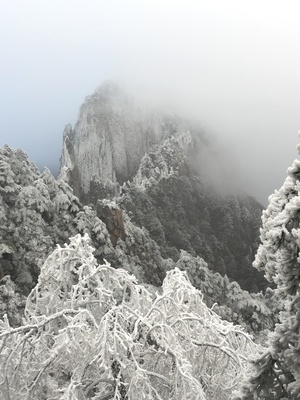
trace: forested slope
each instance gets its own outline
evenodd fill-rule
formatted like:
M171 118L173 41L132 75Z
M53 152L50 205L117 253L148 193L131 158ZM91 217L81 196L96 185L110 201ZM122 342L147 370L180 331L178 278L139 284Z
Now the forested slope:
M221 313L226 319L245 325L249 331L258 331L261 327L265 328L273 324L269 307L263 298L258 295L250 295L241 289L237 283L231 284L227 278L209 271L204 260L184 252L177 252L176 260L166 257L166 253L161 253L161 248L145 228L140 228L133 222L134 218L130 213L120 209L117 203L109 200L98 201L96 207L83 206L69 185L60 179L56 180L47 169L41 174L24 152L4 146L0 151L0 184L1 196L0 211L1 215L0 238L0 267L2 288L0 292L2 314L7 311L11 318L15 319L14 313L19 313L24 305L18 295L27 295L37 282L41 266L49 254L55 249L56 245L67 243L72 235L87 233L91 239L98 262L109 261L114 268L122 268L134 274L141 282L159 287L168 271L176 266L187 271L191 280L204 294L207 304L211 305L215 302L223 307ZM245 314L241 315L240 310L251 307L259 313L256 322ZM234 284L235 290L231 290Z

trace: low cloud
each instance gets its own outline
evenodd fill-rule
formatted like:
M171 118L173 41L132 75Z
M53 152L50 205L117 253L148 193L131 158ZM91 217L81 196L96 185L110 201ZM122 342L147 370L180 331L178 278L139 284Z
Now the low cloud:
M300 126L300 119L298 107L300 88L300 58L297 50L300 44L299 3L291 0L288 7L280 1L254 1L247 3L236 0L188 1L155 0L150 2L114 0L110 1L92 0L87 3L80 0L43 2L31 0L22 6L16 1L0 3L0 48L1 52L0 87L3 100L0 122L2 144L7 143L15 147L22 147L36 163L50 165L59 160L64 125L70 122L74 125L82 100L106 79L115 80L143 101L169 109L198 121L234 154L243 183L250 193L266 204L268 195L281 185L286 174L286 170L296 156L297 133ZM226 160L223 167L232 162Z

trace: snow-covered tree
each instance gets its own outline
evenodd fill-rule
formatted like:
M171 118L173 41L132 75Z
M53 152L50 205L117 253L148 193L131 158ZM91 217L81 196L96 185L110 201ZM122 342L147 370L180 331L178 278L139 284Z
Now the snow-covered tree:
M222 276L209 270L205 261L199 257L193 257L185 251L181 250L179 259L175 265L181 270L186 271L193 286L201 291L204 300L207 305L213 308L216 313L222 318L234 323L245 327L250 333L261 336L262 332L274 328L275 323L274 312L273 313L274 306L271 302L272 293L269 289L267 300L262 293L250 293L242 289L237 282L229 280L227 276Z
M23 325L13 329L5 317L0 324L0 391L3 399L38 400L48 399L71 400L97 399L134 400L138 399L157 400L229 399L233 397L249 367L248 354L252 355L258 350L249 336L240 327L223 320L204 304L200 292L192 286L185 273L177 269L168 272L163 284L161 293L154 295L137 283L136 278L122 269L114 269L106 262L100 266L94 257L88 236L78 235L70 239L70 244L56 249L48 258L42 268L37 285L32 291L27 300Z
M263 213L262 220L261 239L262 243L258 250L254 264L256 268L265 272L265 275L270 282L276 285L275 296L279 298L283 305L283 310L280 314L280 321L276 326L275 330L270 336L270 348L256 363L257 370L245 390L244 398L249 399L257 398L262 399L281 399L285 398L300 399L300 283L300 160L295 160L292 167L288 169L288 175L282 187L269 198L269 206Z
M103 245L104 241L109 247L109 237L105 225L91 208L82 206L70 187L64 181L54 178L50 171L46 169L43 173L40 173L36 166L28 160L27 155L20 150L15 150L5 145L0 151L0 279L4 276L10 275L12 281L16 283L21 292L28 294L37 281L40 268L48 255L54 250L56 243L64 244L69 237L81 233L88 233L100 256L103 251Z
M22 321L26 299L26 297L17 292L17 288L15 283L11 280L9 275L5 275L0 281L0 319L3 319L5 313L7 317L11 326L15 327L16 326L20 326Z

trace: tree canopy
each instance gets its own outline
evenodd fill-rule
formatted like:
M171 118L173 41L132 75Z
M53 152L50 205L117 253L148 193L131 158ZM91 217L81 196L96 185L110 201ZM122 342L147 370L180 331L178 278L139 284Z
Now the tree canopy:
M0 386L3 399L45 399L75 400L96 399L135 400L139 398L158 400L226 399L233 398L250 367L249 357L259 350L242 328L222 319L204 304L201 292L192 286L186 273L177 268L168 272L164 280L161 293L153 293L137 282L136 278L122 269L114 269L106 262L99 265L94 256L89 237L85 234L72 237L69 245L59 246L47 259L41 269L37 285L31 292L27 300L23 324L15 328L11 327L7 318L0 322Z

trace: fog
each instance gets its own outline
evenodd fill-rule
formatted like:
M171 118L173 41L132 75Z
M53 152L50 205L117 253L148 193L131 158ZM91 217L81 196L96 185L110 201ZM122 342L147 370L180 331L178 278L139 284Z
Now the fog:
M0 75L1 104L0 111L0 146L6 143L13 147L21 147L41 168L45 165L56 171L59 161L64 124L76 122L79 108L85 97L105 80L115 80L133 95L158 107L164 107L198 121L206 132L210 133L225 150L222 155L227 154L221 164L225 166L227 155L234 165L246 190L266 205L268 195L281 186L286 174L286 169L297 156L296 148L300 126L299 98L300 92L300 25L298 19L300 3L292 0L288 2L269 0L248 2L225 0L162 0L158 1L134 0L79 0L11 1L0 0L0 48L1 52Z

